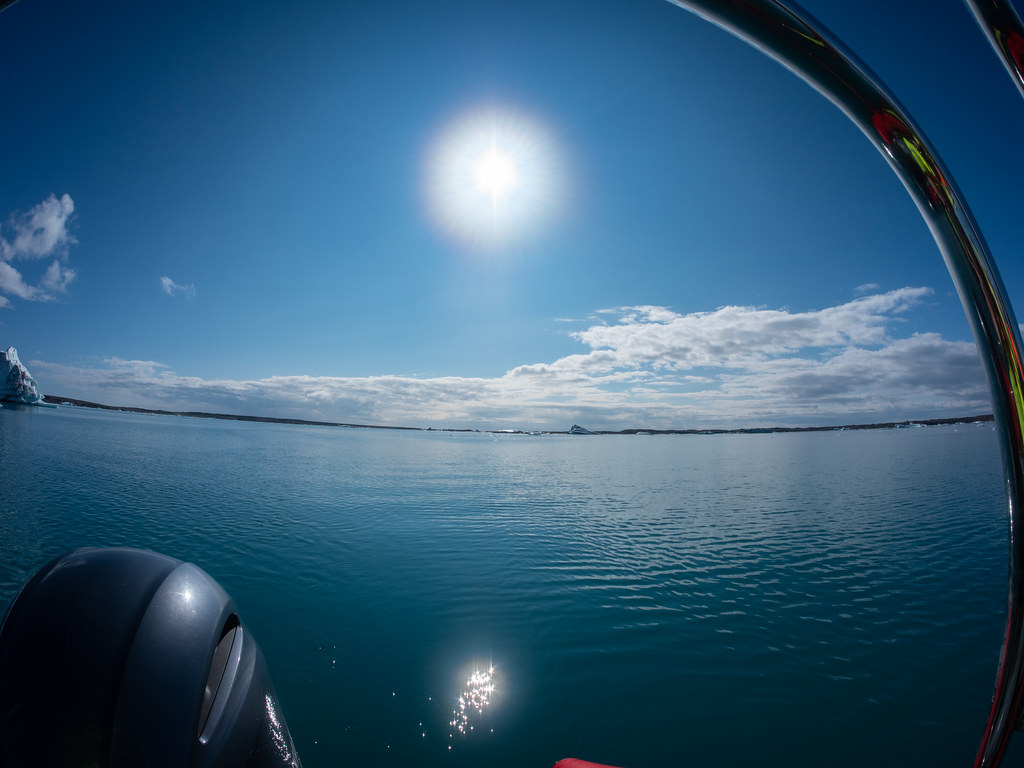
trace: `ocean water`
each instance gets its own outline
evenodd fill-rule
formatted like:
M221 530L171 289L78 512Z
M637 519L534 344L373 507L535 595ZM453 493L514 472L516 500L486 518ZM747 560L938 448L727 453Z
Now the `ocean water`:
M0 608L47 559L83 544L146 547L195 563L225 585L263 650L304 766L476 766L542 768L567 755L624 766L963 766L973 758L987 715L1003 628L1006 593L1006 524L996 435L990 425L801 434L588 437L431 433L258 424L73 409L0 409ZM1006 764L1021 764L1017 743Z

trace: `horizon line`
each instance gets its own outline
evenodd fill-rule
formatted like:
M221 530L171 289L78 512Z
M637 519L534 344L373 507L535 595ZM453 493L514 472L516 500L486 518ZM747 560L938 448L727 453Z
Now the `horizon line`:
M128 406L115 406L78 399L45 394L41 402L56 406L62 405L123 412L264 423L276 423L298 425L431 432L538 435L543 434L571 434L575 425L565 430L535 430L422 427L334 422L281 417L230 414L196 411L176 411ZM599 435L673 435L751 434L890 429L994 422L994 413L980 415L867 423L816 426L775 426L767 427L684 429L627 428L619 430L587 430L582 434Z

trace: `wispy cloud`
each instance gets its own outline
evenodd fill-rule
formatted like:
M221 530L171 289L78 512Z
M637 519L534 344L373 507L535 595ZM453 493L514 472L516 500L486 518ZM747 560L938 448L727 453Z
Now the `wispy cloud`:
M24 214L12 214L7 224L0 228L0 294L0 307L11 307L11 301L7 296L36 301L51 301L64 293L77 274L66 264L69 246L76 242L68 228L74 209L73 200L67 193L58 198L53 194ZM11 265L12 260L33 261L53 259L35 285L27 282L21 270Z
M178 284L171 278L167 276L161 276L160 281L161 287L166 294L170 296L182 295L188 300L195 298L196 292L194 284Z

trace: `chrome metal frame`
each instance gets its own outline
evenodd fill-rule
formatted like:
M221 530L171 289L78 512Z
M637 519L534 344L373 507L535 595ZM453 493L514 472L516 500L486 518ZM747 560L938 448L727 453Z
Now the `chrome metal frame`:
M992 46L1003 61L1008 73L1024 97L1024 26L1013 8L1003 0L965 0Z
M933 235L957 289L975 337L987 373L1001 446L1009 517L1009 585L1007 623L990 714L974 766L996 766L1001 759L1014 729L1020 726L1024 688L1024 535L1021 530L1024 495L1024 382L1021 335L1003 285L981 233L957 186L929 142L894 96L859 59L802 9L774 0L669 0L743 39L790 69L841 109L880 151L910 194ZM1024 58L1019 19L999 0L970 0L979 22L1024 93L1024 79L1019 75Z

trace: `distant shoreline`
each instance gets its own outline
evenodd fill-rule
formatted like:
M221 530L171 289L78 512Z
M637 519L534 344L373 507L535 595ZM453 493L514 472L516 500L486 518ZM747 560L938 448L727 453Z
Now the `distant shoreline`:
M53 405L70 405L78 407L135 413L178 416L250 422L317 426L433 432L508 434L570 434L569 430L546 430L530 431L501 429L429 428L362 424L273 417L253 416L187 411L174 411L124 406L113 406L71 398L49 395L43 397L45 403ZM994 422L992 413L973 416L872 423L822 426L710 429L655 429L633 428L618 430L591 430L591 435L699 435L722 434L755 434L889 429Z

